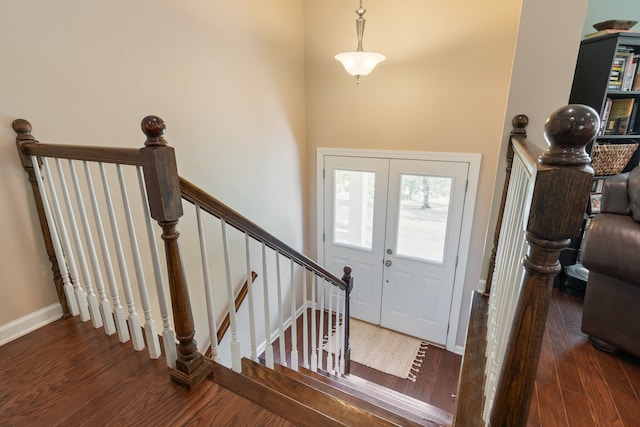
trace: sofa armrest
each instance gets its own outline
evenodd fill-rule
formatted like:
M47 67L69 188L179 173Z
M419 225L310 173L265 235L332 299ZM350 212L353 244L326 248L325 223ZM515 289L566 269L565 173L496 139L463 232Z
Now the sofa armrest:
M602 192L601 208L601 212L606 213L610 213L626 215L631 215L630 205L630 199L628 193L628 173L622 173L624 174L615 175L607 178L604 184Z

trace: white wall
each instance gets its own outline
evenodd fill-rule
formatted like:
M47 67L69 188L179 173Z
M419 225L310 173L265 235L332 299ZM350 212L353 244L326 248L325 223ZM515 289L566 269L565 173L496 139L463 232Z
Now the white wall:
M148 114L160 115L167 123L167 141L176 148L179 172L296 248L303 245L303 214L306 168L302 3L295 0L257 2L248 0L204 1L113 0L109 2L4 0L0 17L0 54L5 58L0 89L0 199L4 229L0 255L0 326L57 302L31 195L15 147L11 121L19 117L32 121L34 136L44 142L110 145L141 147L144 141L139 121ZM186 253L198 244L182 241L181 246Z

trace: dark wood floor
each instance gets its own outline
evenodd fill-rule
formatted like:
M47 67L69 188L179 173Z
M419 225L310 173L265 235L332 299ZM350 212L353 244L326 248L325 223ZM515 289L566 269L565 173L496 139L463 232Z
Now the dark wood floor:
M462 357L433 345L428 346L420 370L416 373L416 382L396 377L354 362L351 365L351 374L415 398L444 410L452 415L455 410L455 396ZM297 343L299 351L299 365L302 366L302 317L298 317L297 327ZM285 358L288 367L290 364L290 329L285 331L285 350L287 354ZM280 359L279 340L273 342L274 359L277 363ZM327 332L327 320L325 315L325 320L323 330ZM310 332L311 328L309 321L308 329ZM318 325L320 320L316 315ZM325 359L328 354L324 351Z
M528 426L579 427L640 427L640 360L628 356L607 354L594 348L587 340L587 336L580 331L582 312L582 298L566 295L554 289L541 355Z
M194 390L189 391L171 382L164 359L150 360L146 351L134 352L130 343L121 345L115 336L105 337L101 330L94 330L89 323L82 324L76 317L55 322L0 348L0 426L106 426L176 426L181 425L214 426L291 426L292 424L210 381L206 381Z
M235 426L250 425L288 426L292 424L208 381L191 392L171 383L163 360L150 361L145 351L135 353L129 344L120 344L115 337L109 337L76 319L66 319L47 326L0 348L0 425L16 426L35 425L203 425ZM529 422L530 427L597 426L605 427L616 426L633 427L640 426L640 361L631 357L606 354L592 347L580 330L582 299L563 294L554 289L545 335ZM415 383L387 375L358 364L353 364L352 373L453 412L460 357L436 347L430 347Z

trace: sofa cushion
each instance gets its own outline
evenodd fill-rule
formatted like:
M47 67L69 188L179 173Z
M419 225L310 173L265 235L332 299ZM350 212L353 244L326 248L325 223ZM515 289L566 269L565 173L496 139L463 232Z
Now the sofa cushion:
M601 212L606 213L615 213L625 215L631 215L628 187L628 178L629 172L608 177L605 181L602 191L601 208Z
M636 167L629 173L628 180L628 187L627 189L630 202L630 207L632 214L634 220L640 222L640 167Z
M601 213L594 217L584 240L580 256L582 264L590 270L613 277L640 286L640 262L638 262L638 254L640 254L640 225L629 216L605 213Z

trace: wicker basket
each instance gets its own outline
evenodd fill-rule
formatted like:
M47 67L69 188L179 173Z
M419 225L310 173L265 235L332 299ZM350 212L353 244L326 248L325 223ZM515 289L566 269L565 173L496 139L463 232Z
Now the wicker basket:
M638 147L638 143L618 144L601 144L595 143L591 153L593 169L596 176L613 175L621 173L631 158Z

